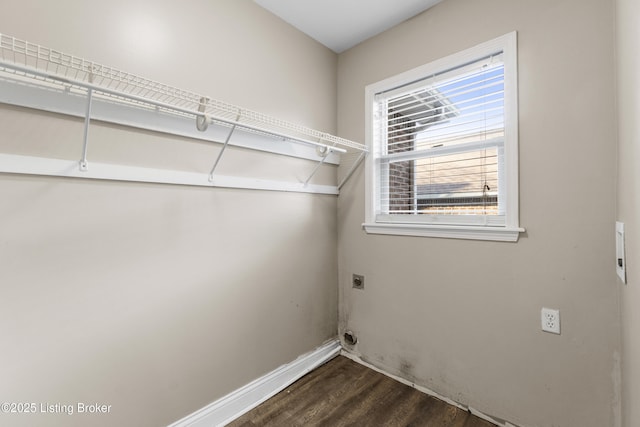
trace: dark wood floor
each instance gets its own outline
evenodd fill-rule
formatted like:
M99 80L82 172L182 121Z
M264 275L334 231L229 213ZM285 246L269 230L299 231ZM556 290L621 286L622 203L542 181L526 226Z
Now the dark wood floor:
M465 427L493 427L494 425L471 414L418 391L357 363L343 356L339 356L326 364L315 370L269 400L228 425L232 427L261 427L326 426L330 427L353 426L362 427L366 426Z

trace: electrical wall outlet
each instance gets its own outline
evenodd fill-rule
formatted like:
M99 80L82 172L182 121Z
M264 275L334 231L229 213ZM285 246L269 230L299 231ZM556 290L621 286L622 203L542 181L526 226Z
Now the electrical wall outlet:
M546 308L542 308L541 313L541 326L543 331L556 334L560 334L560 315L559 310L552 309Z
M364 277L363 275L353 274L352 277L352 287L355 289L364 289Z

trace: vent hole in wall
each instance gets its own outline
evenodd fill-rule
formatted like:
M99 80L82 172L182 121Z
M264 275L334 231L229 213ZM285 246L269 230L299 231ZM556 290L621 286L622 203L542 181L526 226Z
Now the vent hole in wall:
M344 340L346 344L351 345L355 345L357 342L357 338L353 332L351 331L346 331L344 334Z

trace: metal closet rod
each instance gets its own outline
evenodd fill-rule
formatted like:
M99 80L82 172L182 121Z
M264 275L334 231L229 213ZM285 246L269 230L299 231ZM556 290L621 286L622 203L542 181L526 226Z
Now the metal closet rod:
M94 84L59 76L29 67L25 67L17 64L0 61L0 68L12 69L19 72L57 81L61 83L84 88L89 92L96 92L127 99L140 103L151 105L160 108L194 116L195 117L203 117L210 122L219 122L238 127L266 134L294 142L319 148L331 152L346 153L347 150L337 147L305 139L253 125L245 123L198 111L184 108L159 101L107 88ZM240 108L239 115L243 112Z

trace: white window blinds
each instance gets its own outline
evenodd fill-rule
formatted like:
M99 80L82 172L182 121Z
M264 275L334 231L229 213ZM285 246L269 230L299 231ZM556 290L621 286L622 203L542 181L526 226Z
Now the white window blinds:
M379 189L376 210L377 219L382 220L411 215L425 217L444 216L445 220L453 223L490 224L503 225L506 193L504 188L505 88L503 54L498 52L481 59L375 95L374 111L378 135L373 138L378 141Z

